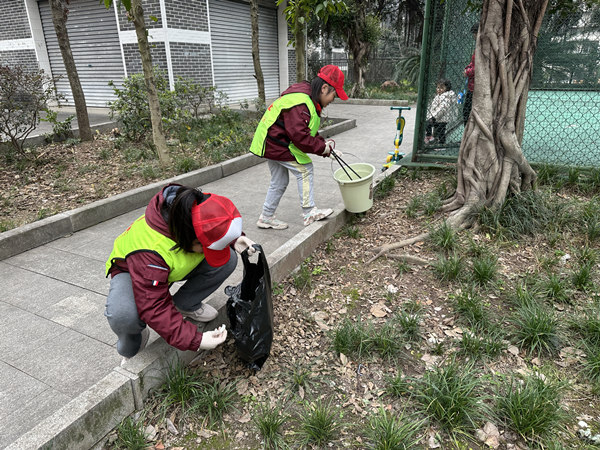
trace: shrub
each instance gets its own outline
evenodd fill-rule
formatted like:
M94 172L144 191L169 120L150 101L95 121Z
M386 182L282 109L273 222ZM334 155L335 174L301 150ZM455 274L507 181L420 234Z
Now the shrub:
M132 140L140 140L145 134L151 130L151 120L148 102L148 94L143 73L137 73L124 79L122 88L116 87L113 82L108 83L112 87L117 99L109 104L110 111L109 115L111 119L117 119L122 123L121 131L124 136ZM184 104L175 91L170 91L169 82L164 72L154 67L154 79L164 125L166 130L174 129L180 121L191 115L185 110Z
M19 156L24 156L23 145L26 138L38 125L40 121L40 113L45 110L48 102L52 100L58 100L57 93L52 79L44 74L43 70L29 71L21 67L0 66L0 137L9 139L12 146Z

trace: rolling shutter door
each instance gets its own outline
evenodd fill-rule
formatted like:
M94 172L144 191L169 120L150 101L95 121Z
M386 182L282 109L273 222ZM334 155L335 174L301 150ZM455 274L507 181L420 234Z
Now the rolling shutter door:
M115 99L112 88L107 84L110 80L114 81L116 86L121 86L124 75L123 64L114 9L107 9L97 0L72 0L69 6L70 10L67 22L67 26L71 48L86 101L87 106L100 106L105 107L107 102ZM66 71L63 62L52 20L51 10L48 0L40 0L39 5L40 14L51 68L53 76L62 78L56 83L57 90L66 96L66 104L73 105L73 99Z
M250 13L250 5L226 0L210 0L209 4L212 51L215 84L217 89L226 93L230 101L235 102L245 99L251 100L259 96L254 71L252 56L252 43ZM265 93L267 98L275 98L280 95L279 82L277 21L277 10L265 7L259 7L259 42L261 66L265 82Z

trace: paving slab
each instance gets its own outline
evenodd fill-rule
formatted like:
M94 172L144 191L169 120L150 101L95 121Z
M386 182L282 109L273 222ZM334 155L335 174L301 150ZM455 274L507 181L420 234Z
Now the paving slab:
M66 448L90 448L128 414L142 406L144 397L152 386L160 384L168 364L177 358L187 362L203 355L174 350L153 332L147 348L121 368L114 337L102 313L110 282L104 276L104 265L115 237L143 212L143 206L122 195L113 199L118 203L117 214L106 220L106 211L98 213L91 208L78 220L87 227L79 231L69 230L38 247L26 250L0 261L0 277L3 281L3 296L0 300L0 324L3 328L3 339L0 344L0 448L20 450L43 447ZM176 179L231 198L242 214L245 234L262 245L272 268L273 281L282 280L320 244L342 227L348 219L333 172L338 167L329 159L315 157L315 199L319 207L332 207L336 212L327 220L303 227L295 179L291 181L277 211L278 217L290 224L288 230L263 230L255 227L270 180L267 163L252 155L246 155L231 163ZM342 151L347 162L367 162L375 165L377 178L388 151L393 151L397 112L389 110L389 103L382 106L345 104L336 102L325 109L329 117L355 119L356 127L333 136L338 150ZM209 298L208 302L221 309L226 300L223 287L241 282L242 268L241 262L232 276ZM415 109L408 112L403 147L408 154L412 147ZM150 186L141 196L156 192L166 181ZM224 308L220 316L209 328L224 321ZM206 182L209 173L219 176Z

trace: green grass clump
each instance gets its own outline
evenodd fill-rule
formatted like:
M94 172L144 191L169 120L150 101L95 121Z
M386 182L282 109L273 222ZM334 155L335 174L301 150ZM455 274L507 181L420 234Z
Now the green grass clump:
M596 383L600 383L600 345L594 344L584 343L586 358L583 364L584 372L584 376L589 379Z
M458 242L458 237L456 231L444 221L440 226L434 229L431 233L431 239L433 243L436 247L440 248L446 252L454 250Z
M395 186L395 176L385 176L379 183L376 187L374 193L374 199L381 199L387 197L393 190Z
M424 421L402 415L396 416L380 408L378 412L370 418L368 427L365 431L369 444L369 448L377 450L408 449L413 448L417 448L420 440L419 433Z
M570 303L570 294L565 281L560 275L553 273L549 273L547 276L540 280L537 287L537 291L539 294L552 301L560 303Z
M462 257L455 253L453 253L447 256L443 255L438 258L438 259L433 265L434 273L443 281L455 281L461 277L464 267L464 263Z
M411 384L409 380L400 372L395 375L396 376L386 378L386 392L391 395L399 397L410 394L411 390Z
M400 327L404 336L410 341L414 341L420 338L420 331L422 319L420 313L413 313L402 311L394 316L394 320L396 324Z
M148 447L148 443L145 438L143 419L134 420L131 416L128 416L117 426L117 439L115 443L116 448L124 448L128 450L142 450Z
M472 326L486 327L489 322L489 316L487 311L484 306L482 297L476 292L473 286L465 286L456 293L449 296L454 311L469 324Z
M517 345L533 354L548 354L552 355L556 353L560 345L559 322L555 315L544 306L534 302L533 304L521 306L515 313L512 319L512 323L515 328L515 336Z
M303 444L307 445L314 444L318 446L323 446L334 441L342 425L337 422L338 412L334 409L330 403L324 403L319 400L313 403L306 404L298 419L299 425L298 433Z
M497 277L498 267L498 262L497 257L490 255L484 255L475 258L472 263L472 278L474 282L480 285L484 285L493 280Z
M593 265L589 263L582 263L579 267L574 270L571 275L571 280L575 288L581 291L585 291L593 286L592 277L593 269Z
M163 412L171 408L180 408L184 415L188 413L195 407L196 401L202 390L204 382L204 378L199 372L193 371L187 367L180 361L176 361L174 364L169 366L164 384L163 383L161 390L156 394L162 406Z
M305 290L310 291L312 288L312 272L308 264L308 261L304 261L296 271L292 275L292 281L296 289L302 292Z
M333 347L336 352L344 354L348 356L353 355L360 356L369 350L371 346L368 338L370 333L367 325L363 323L360 319L356 322L351 321L350 319L346 318L333 332Z
M194 406L194 412L204 414L208 422L211 427L221 421L225 412L232 408L235 403L237 392L235 383L224 384L216 379L212 382L205 382L202 387L199 393Z
M495 331L486 333L477 332L474 330L465 330L459 343L459 354L466 356L475 360L486 357L492 358L498 356L506 346L502 341L503 337L499 331Z
M497 399L497 411L500 418L512 429L528 441L539 443L559 428L564 418L564 412L560 407L561 392L564 388L563 384L548 380L544 380L536 375L531 375L522 380L512 378L507 387L505 382L498 388Z
M415 398L425 409L426 414L438 421L447 431L458 432L475 429L482 416L483 403L481 402L480 383L474 371L471 363L467 364L454 360L445 366L436 368L432 371L426 372L415 390Z
M283 432L283 427L288 419L287 415L281 412L283 408L279 405L271 405L269 400L260 404L256 409L252 419L264 443L264 448L275 450L286 448Z

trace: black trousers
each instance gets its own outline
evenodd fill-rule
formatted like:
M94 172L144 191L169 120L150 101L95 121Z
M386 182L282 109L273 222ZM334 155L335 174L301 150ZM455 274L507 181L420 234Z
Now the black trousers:
M463 110L463 122L466 127L466 125L468 120L471 112L472 106L472 104L473 92L469 91L467 91L464 101Z
M434 136L438 143L443 144L445 143L446 131L447 122L439 122L434 119L436 118L429 118L426 123L426 136Z

